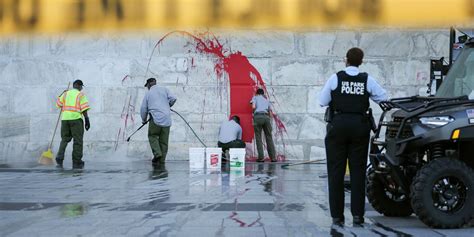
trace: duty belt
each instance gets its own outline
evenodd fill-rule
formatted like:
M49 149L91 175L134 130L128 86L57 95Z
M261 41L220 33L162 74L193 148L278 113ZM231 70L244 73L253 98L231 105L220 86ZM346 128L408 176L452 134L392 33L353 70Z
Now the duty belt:
M346 112L338 111L334 111L334 115L343 114L347 114L362 115L367 115L368 113L368 111L364 112Z

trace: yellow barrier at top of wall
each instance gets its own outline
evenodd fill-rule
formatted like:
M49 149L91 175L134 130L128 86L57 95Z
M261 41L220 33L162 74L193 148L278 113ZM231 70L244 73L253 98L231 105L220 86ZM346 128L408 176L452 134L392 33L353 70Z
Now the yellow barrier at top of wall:
M371 27L375 26L420 27L472 26L474 22L474 0L0 0L0 31L2 35L21 32L55 32L101 30L147 29L210 27L228 28L257 29L267 28L274 29L300 29L334 27Z

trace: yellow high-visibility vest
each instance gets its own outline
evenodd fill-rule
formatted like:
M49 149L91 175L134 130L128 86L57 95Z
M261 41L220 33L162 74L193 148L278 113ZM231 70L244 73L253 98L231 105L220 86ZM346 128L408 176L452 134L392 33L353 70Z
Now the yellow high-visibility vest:
M76 89L72 89L65 92L57 98L56 105L57 107L62 109L62 120L72 120L81 119L83 112L90 109L87 97L83 93Z

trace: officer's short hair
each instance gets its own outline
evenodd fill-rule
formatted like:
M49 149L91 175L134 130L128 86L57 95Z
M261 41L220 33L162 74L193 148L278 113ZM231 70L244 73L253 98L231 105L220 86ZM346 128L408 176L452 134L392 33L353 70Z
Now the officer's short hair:
M236 115L234 115L230 118L233 120L238 124L240 125L240 117Z
M347 61L347 63L351 66L355 66L357 67L361 65L364 56L364 52L359 48L358 48L355 47L348 50L346 55Z
M259 95L264 95L264 90L262 88L258 88L260 89L257 89L256 94Z

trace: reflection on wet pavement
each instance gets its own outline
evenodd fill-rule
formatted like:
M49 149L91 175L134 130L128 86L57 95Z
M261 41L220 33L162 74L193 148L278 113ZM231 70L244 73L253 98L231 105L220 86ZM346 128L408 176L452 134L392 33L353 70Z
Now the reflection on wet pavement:
M72 235L99 236L300 236L467 236L474 229L468 228L457 230L432 230L426 227L413 216L406 218L389 218L379 215L367 204L367 223L360 227L353 227L350 212L346 209L346 223L344 227L332 226L328 208L326 170L324 165L313 164L297 166L281 170L281 164L262 163L248 163L243 170L230 170L227 164L222 170L207 171L202 169L189 170L187 162L169 162L164 166L153 169L148 163L94 163L90 162L84 171L59 169L28 164L0 165L0 236L67 236Z
M63 217L73 217L80 216L84 214L86 210L86 205L84 204L66 204L61 207L61 212Z

